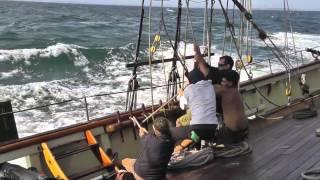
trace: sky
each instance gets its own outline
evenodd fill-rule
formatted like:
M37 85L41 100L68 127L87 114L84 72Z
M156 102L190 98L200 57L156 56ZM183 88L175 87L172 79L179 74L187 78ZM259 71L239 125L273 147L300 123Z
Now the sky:
M118 5L127 5L140 6L141 4L141 0L18 0L21 1L29 1L46 2L67 3L93 4L97 4ZM301 10L320 10L320 0L288 0L289 2L290 9ZM276 9L283 8L283 0L252 0L253 4L254 9ZM203 7L204 1L205 0L190 0L191 3L192 1L191 7ZM168 1L164 1L165 6L176 7L177 1L178 0L166 0ZM159 0L153 0L153 5L155 6L159 5ZM145 0L145 4L149 4L149 0ZM216 4L218 4L218 0L216 0ZM182 0L183 3L186 0ZM226 2L226 0L221 1Z

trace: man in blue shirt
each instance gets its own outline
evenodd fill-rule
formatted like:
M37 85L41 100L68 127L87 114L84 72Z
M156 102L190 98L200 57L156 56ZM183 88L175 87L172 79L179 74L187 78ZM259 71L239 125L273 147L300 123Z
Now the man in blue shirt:
M123 166L130 172L132 172L137 180L145 179L148 180L160 180L165 178L168 163L170 159L174 147L174 143L171 137L168 120L164 117L160 117L155 119L153 123L153 127L154 133L149 133L143 128L139 129L139 135L141 139L141 148L142 152L137 159L129 159L127 158L122 161Z

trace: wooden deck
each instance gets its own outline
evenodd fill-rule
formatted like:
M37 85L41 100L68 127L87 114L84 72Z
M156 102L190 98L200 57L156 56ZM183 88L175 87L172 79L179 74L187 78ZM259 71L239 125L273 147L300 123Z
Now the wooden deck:
M288 118L281 120L258 120L250 122L250 133L248 141L253 148L253 152L247 155L234 158L224 159L216 159L211 163L205 166L195 169L190 169L179 172L168 172L168 179L209 180L250 180L259 180L263 179L282 180L302 179L300 176L301 172L314 167L320 167L320 137L316 137L315 130L320 127L320 117L318 116L310 119L300 120L292 119L290 115ZM318 107L318 109L318 115L320 112Z

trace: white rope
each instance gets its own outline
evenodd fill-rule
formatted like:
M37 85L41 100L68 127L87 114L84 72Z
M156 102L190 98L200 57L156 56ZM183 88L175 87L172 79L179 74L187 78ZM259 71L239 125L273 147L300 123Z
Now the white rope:
M164 52L163 54L164 48L162 44L162 37L160 36L161 39L160 40L161 57L163 69L165 83L167 83L166 73L164 61ZM163 0L161 0L161 12L163 15ZM162 27L162 24L159 26ZM159 31L159 35L161 34ZM162 23L161 21L160 23ZM161 28L160 29L161 31Z
M319 180L320 178L320 169L319 167L317 168L311 169L301 173L301 176L304 178L302 179L309 180Z
M185 30L184 45L184 54L183 52L184 59L183 57L184 61L184 64L186 64L185 59L187 48L187 40L188 26L188 15L186 21L185 27L186 25ZM184 77L185 72L186 72L184 68L183 67L182 82L182 87L184 87L184 79L185 75Z
M243 142L237 145L225 145L225 147L220 150L217 149L216 148L214 153L215 157L229 158L241 155L244 155L249 153L252 152L252 149L250 145L246 142Z
M244 13L242 12L240 12L240 22L239 33L238 46L240 55L238 56L240 56L239 59L243 59L243 44L244 40L243 42L244 36L243 38L244 34ZM240 2L244 7L244 1L242 0Z
M178 96L176 95L174 96L170 99L164 104L160 106L157 110L153 111L150 115L143 120L142 123L146 123L145 122L152 117L164 107L167 105Z
M288 33L288 29L289 13L287 5L288 5L287 0L284 0L284 14L285 12L284 21L285 34L284 43L284 49L285 53L284 53L286 61L288 61L290 64L289 55L289 46ZM286 88L289 88L291 92L291 68L289 68L288 71L288 83ZM288 101L288 105L290 105L291 95L288 95L287 100Z
M142 127L138 121L134 116L128 118L133 121L135 125L137 125L140 130Z
M152 111L154 111L154 106L153 89L153 84L152 86L153 82L152 75L153 74L152 71L152 59L151 42L151 23L152 7L152 0L150 0L149 11L149 61L150 77L150 83L151 95L152 107Z
M214 6L214 2L213 0L211 1L210 16L210 20L209 27L207 32L208 46L208 62L210 66L211 64L211 55L212 39L212 28L213 20Z
M198 167L206 164L210 162L214 159L214 150L210 147L208 147L198 151L184 151L181 153L177 155L173 155L171 158L169 163L168 166L169 169L183 169L193 167Z
M246 29L246 52L247 56L252 56L251 57L252 58L253 58L252 49L252 24L247 21L246 22L246 26L247 24ZM248 0L250 1L246 3L247 8L252 15L252 0ZM249 63L249 72L252 77L253 75L252 70L252 66L251 64L253 63ZM250 58L248 57L246 57L248 58Z
M222 57L224 55L226 42L226 38L227 28L227 24L225 23L224 33L223 44ZM226 5L226 9L228 14L229 2L228 4L229 0L227 0Z
M207 38L206 34L207 36L207 32L208 16L208 0L205 0L205 4L204 19L203 34L203 46L207 46L207 41L206 36Z
M135 117L136 116L133 116L128 118L133 121L135 125L137 125L139 129L143 129L144 132L148 133L148 131L143 128Z
M186 0L187 14L187 19L190 24L190 28L192 33L193 43L196 43L195 35L194 32L191 17L190 19L189 5L189 0Z

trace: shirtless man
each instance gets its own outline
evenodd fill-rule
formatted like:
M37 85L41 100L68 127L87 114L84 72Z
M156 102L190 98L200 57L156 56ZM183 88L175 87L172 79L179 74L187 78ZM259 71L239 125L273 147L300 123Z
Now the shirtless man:
M239 75L236 71L232 70L231 71L227 71L222 74L222 80L221 85L214 85L216 93L222 97L222 107L226 112L223 114L225 126L221 129L220 128L216 137L217 143L228 144L234 144L239 143L245 139L248 135L248 122L244 112L244 106L242 101L241 96L238 90Z

